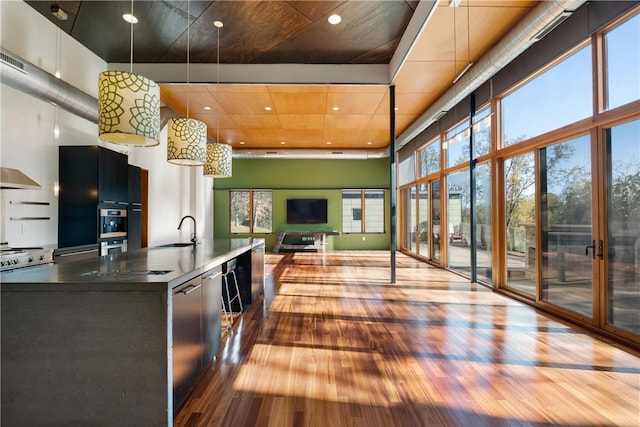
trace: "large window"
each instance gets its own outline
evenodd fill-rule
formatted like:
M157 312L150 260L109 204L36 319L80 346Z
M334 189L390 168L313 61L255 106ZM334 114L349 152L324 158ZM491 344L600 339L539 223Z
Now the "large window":
M477 277L481 280L492 284L492 205L491 201L492 187L491 178L492 170L490 162L487 162L477 165L475 172L476 173L475 186L475 218Z
M469 161L470 132L468 120L467 120L447 132L445 141L443 147L446 151L446 164L448 168Z
M230 233L268 233L272 232L272 191L244 190L233 190L229 192L230 220Z
M640 314L638 308L640 301L640 120L635 120L606 130L607 174L608 180L607 193L608 207L607 224L609 243L608 258L608 299L607 303L608 323L615 326L640 335Z
M475 115L474 117L472 129L473 133L475 150L474 151L474 159L489 153L491 149L491 108L485 108Z
M424 146L418 153L420 174L421 178L440 171L441 143L439 138Z
M385 206L384 190L346 190L342 192L343 233L384 233Z
M592 66L591 45L587 45L529 82L503 98L502 103L502 146L509 146L561 127L592 115L593 109L592 86Z
M536 264L535 203L535 165L533 152L522 155L504 161L505 223L505 236L506 240L503 244L503 251L505 252L507 273L507 286L528 294L533 298L536 290Z
M469 169L465 169L452 174L447 177L447 224L441 224L441 229L444 237L444 230L447 230L447 237L449 241L448 264L450 268L468 274L470 271L470 257L471 217Z
M592 183L590 137L587 135L539 149L541 244L541 277L542 299L551 303L591 318L593 309L592 280L592 263L587 250L592 240Z
M611 109L635 100L640 99L640 79L637 74L640 69L640 15L636 15L631 19L605 34L605 69L606 83L605 92L606 96L605 109Z

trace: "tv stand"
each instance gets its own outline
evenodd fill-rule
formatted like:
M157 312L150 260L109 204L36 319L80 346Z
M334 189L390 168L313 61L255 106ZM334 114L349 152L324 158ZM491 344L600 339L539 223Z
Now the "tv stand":
M308 250L312 250L326 252L326 235L338 235L341 233L337 231L282 231L278 233L277 240L272 253L277 253L283 250L301 251ZM313 243L305 244L287 244L283 243L285 238L287 235L292 236L309 237L313 237Z

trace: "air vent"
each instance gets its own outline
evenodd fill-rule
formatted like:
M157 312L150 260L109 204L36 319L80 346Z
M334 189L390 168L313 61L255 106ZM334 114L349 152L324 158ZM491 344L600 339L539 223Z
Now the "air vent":
M0 58L1 62L6 64L14 68L15 69L27 74L27 73L24 68L24 64L20 61L19 60L8 55L4 52L0 52Z
M552 31L572 14L574 12L568 11L564 11L553 21L547 25L533 36L531 37L530 41L536 42L542 39Z

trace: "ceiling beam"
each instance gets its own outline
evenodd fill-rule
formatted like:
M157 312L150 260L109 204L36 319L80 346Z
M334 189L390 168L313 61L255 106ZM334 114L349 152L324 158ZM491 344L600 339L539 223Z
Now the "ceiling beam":
M257 84L345 84L368 85L389 85L389 66L385 64L220 64L220 83ZM159 83L186 83L186 64L152 63L134 63L133 72L142 75ZM190 64L189 77L191 83L217 83L217 64ZM107 69L114 70L129 71L132 66L128 63L109 63Z

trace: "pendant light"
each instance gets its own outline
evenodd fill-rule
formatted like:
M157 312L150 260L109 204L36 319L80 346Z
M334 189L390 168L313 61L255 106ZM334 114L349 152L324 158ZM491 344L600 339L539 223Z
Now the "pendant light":
M187 94L186 117L178 117L169 119L167 123L167 161L174 164L189 166L200 166L205 164L206 158L207 128L204 122L194 119L189 118L190 89L190 3L191 2L187 1Z
M231 145L219 143L219 132L221 108L219 108L217 117L216 138L216 142L207 144L207 157L205 165L203 169L203 175L215 178L227 178L232 176L232 149ZM220 30L223 26L222 21L215 21L214 24L218 29L217 36L217 74L216 95L218 103L220 105L219 91L220 71L219 73L220 61Z
M98 85L98 108L99 118L98 122L99 138L112 143L147 147L159 145L160 119L160 93L159 86L153 81L145 77L133 73L133 26L136 21L133 16L133 0L131 4L130 37L130 72L120 71L106 71L99 74Z

